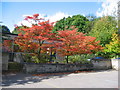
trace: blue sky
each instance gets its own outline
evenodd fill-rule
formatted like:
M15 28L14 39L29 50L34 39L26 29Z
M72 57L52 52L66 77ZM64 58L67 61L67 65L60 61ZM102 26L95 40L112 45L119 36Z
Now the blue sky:
M18 24L20 22L24 19L23 15L31 15L37 13L41 14L46 15L49 17L53 17L51 18L53 19L57 19L55 18L53 18L55 15L56 14L60 13L59 14L64 16L65 14L66 16L80 14L85 15L92 14L96 15L97 10L100 8L101 8L102 2L2 2L2 22L4 23L1 23L5 25L12 31L14 28L14 24ZM61 18L63 17L60 17L56 15L57 18Z

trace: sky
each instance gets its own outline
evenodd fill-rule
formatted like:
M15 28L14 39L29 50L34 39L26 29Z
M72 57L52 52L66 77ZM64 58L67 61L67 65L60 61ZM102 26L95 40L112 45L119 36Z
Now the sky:
M51 23L52 22L62 19L64 17L66 17L74 15L80 14L85 16L91 14L99 17L100 16L101 16L109 10L105 10L106 6L107 7L109 8L113 7L112 8L115 6L112 6L113 5L113 1L110 7L110 4L106 3L110 1L109 0L105 0L107 1L103 3L104 2L96 2L98 1L94 2L6 2L8 1L0 3L0 8L2 8L2 15L0 15L0 23L2 20L2 25L5 25L10 29L11 33L14 29L14 26L15 24L20 25L21 23L28 25L28 23L24 21L25 16L30 15L36 14L37 13L41 15L41 17L44 17L50 19ZM110 10L108 13L108 15L110 11L111 12Z

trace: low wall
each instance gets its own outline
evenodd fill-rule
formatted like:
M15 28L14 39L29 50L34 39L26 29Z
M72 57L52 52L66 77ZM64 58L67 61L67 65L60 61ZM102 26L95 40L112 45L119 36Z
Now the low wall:
M91 69L93 69L93 64L30 64L26 63L28 64L24 64L23 70L27 73L46 73L50 72L48 73L52 72L50 73L55 72L65 72L70 71L83 70L88 69L86 70Z
M93 59L95 60L91 60L92 64L93 64L93 68L96 70L101 70L112 69L112 64L110 59L103 59L101 60L97 59Z

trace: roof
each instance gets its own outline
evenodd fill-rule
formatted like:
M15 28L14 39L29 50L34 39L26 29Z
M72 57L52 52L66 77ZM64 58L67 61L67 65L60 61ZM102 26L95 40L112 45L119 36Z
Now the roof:
M8 33L1 33L3 34L14 35L18 36L18 34Z

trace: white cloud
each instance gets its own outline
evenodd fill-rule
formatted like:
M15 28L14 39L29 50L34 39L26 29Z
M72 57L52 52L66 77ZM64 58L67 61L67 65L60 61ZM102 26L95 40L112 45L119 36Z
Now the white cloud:
M20 21L16 24L19 26L23 25L22 24L30 27L31 25L31 23L27 22L29 21L23 20L21 21ZM27 16L33 16L31 15L22 15L23 19L24 18Z
M16 25L21 26L22 24L27 26L30 27L31 25L32 24L25 20L18 22L18 24Z
M57 12L57 13L51 16L48 16L48 17L50 21L50 22L54 22L59 20L65 17L66 19L68 16L72 16L62 12Z
M55 13L55 14L50 16L50 15L43 14L39 14L40 19L41 18L44 18L46 20L50 20L50 22L55 22L65 17L68 18L66 17L71 16L73 15L69 15L66 13L62 12L59 12ZM30 27L31 25L32 24L25 20L18 22L18 24L16 25L21 26L21 24L25 25ZM33 16L31 15L23 15L24 19L26 16ZM32 21L31 20L31 22L32 22Z
M113 16L117 16L117 12L118 8L117 2L120 0L107 0L102 3L102 8L99 8L97 12L96 11L96 16L99 17L110 15Z

